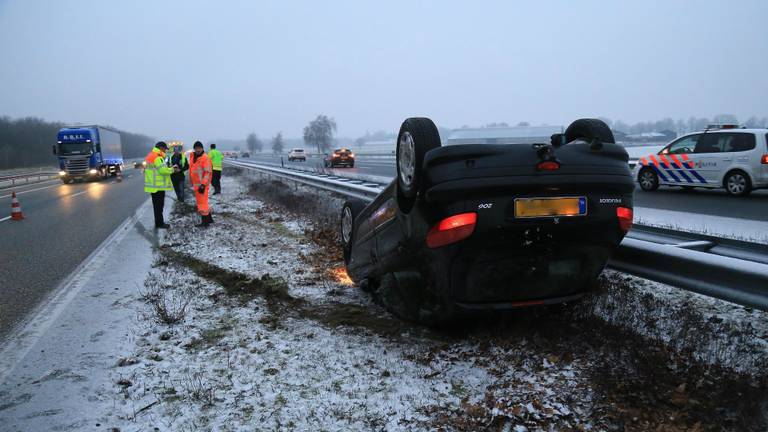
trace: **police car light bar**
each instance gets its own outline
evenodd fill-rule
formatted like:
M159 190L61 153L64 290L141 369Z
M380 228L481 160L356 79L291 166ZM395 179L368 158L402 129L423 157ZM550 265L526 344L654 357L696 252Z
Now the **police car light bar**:
M714 124L710 125L707 125L707 126L705 130L709 130L728 129L732 129L745 128L741 126L734 124Z

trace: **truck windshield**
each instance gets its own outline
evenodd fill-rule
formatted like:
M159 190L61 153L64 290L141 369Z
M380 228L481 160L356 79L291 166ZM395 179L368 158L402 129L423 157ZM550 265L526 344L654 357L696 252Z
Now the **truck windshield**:
M91 143L73 143L69 142L59 144L59 150L61 155L82 154L91 154Z

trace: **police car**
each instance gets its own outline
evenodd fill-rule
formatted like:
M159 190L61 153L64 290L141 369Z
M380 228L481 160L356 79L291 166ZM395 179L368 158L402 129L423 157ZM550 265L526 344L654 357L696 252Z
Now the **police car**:
M639 159L635 169L635 177L644 191L655 191L660 185L673 186L680 186L687 190L695 187L710 188L724 188L731 196L747 196L752 190L768 187L768 129L748 129L733 125L712 125L703 131L684 135L669 144L656 154L652 154Z

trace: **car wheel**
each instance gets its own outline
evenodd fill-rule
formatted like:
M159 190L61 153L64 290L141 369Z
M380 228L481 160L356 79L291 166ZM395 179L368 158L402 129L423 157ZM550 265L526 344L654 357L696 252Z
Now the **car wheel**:
M682 189L687 192L690 192L695 190L695 187L691 186L682 186Z
M593 119L585 118L583 119L579 119L571 123L565 131L565 141L568 143L578 139L581 139L590 142L596 139L604 143L615 143L615 139L611 130L606 123L598 119Z
M349 164L349 168L354 168L354 163L350 163L352 164Z
M396 151L397 185L398 195L402 211L408 212L423 185L423 176L422 167L425 154L431 150L441 146L439 133L434 123L429 118L408 118L402 124L398 136Z
M421 273L417 271L401 271L385 274L380 280L376 289L375 294L384 306L393 314L405 320L412 321L430 327L440 327L452 319L455 311L449 306L427 294L425 286L426 281Z
M354 222L360 213L365 207L365 203L358 199L350 199L345 202L342 208L340 222L340 237L342 245L343 255L345 265L349 264L351 258L352 248L354 240Z
M724 178L724 185L728 193L733 196L747 196L751 191L751 182L748 175L741 171L732 171Z
M638 177L638 181L642 190L647 191L655 191L659 186L659 182L657 174L653 170L646 168L641 171Z

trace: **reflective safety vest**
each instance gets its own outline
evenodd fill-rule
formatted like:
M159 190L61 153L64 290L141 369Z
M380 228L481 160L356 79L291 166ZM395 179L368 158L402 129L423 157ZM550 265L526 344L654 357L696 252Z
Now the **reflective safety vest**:
M222 170L223 159L223 155L218 149L212 149L208 151L208 156L211 162L213 170L220 171Z
M212 176L212 164L208 156L204 153L199 157L195 158L194 152L190 157L189 162L190 181L194 189L202 185L208 186L210 184Z
M154 147L145 159L146 165L144 171L145 180L144 181L144 191L150 193L161 191L168 191L172 190L172 183L169 175L173 173L172 168L166 166L165 157L165 153L161 150Z

